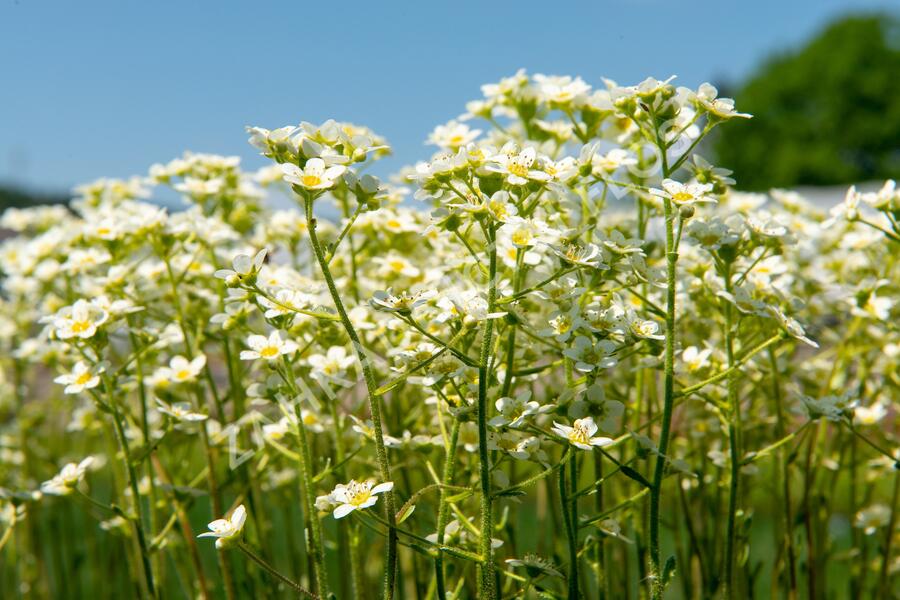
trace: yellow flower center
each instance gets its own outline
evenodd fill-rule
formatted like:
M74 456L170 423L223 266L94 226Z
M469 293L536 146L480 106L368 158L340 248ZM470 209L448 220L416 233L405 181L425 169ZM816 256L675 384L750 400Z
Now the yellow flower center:
M679 191L672 196L673 201L678 202L685 202L693 200L694 198L693 194L683 191Z
M262 348L259 353L261 357L268 358L276 357L279 353L279 348L275 346L267 346Z
M80 374L75 380L76 385L85 385L91 380L92 376L91 372L87 372Z
M176 379L181 380L186 380L190 378L191 377L191 373L189 370L183 369L178 371L175 374Z
M82 333L86 331L91 327L91 323L88 321L76 321L72 323L71 329L73 333Z
M316 175L306 174L300 179L305 187L312 187L320 185L322 181L320 177Z
M571 443L589 444L590 440L589 436L585 428L580 424L575 424L572 431L569 433L568 438Z
M451 137L450 137L448 141L450 146L458 146L463 143L463 139L464 139L462 135L455 135Z
M528 172L528 167L521 163L517 161L510 161L508 167L508 171L514 175L521 177L527 176Z
M363 505L371 496L370 487L362 483L352 482L348 485L347 492L347 496L349 503L355 506Z
M512 234L511 239L514 244L519 246L523 246L528 245L531 241L532 236L530 231L525 229L521 229L516 231Z
M391 269L396 272L400 272L404 270L407 264L403 261L397 260L391 260L388 264Z

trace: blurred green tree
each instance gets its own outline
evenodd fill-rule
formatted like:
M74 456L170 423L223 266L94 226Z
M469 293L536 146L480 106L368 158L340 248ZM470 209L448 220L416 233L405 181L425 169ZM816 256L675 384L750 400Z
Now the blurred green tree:
M828 185L898 177L900 173L900 22L894 17L882 15L848 17L833 23L802 49L777 55L769 60L741 87L728 92L736 98L738 109L754 114L754 118L722 129L714 144L719 164L734 170L738 185L745 189L762 189L800 185Z
M4 185L0 185L0 214L7 208L14 207L25 207L40 204L55 204L67 202L67 196L62 194L46 193L37 193Z

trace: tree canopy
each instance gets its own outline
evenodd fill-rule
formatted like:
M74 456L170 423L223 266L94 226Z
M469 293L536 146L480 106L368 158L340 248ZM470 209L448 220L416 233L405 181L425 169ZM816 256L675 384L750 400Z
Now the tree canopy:
M739 186L749 189L803 185L827 185L897 177L900 173L900 23L893 17L875 15L851 17L833 23L801 49L780 54L770 59L742 86L732 92L742 111L753 113L754 119L721 130L715 148L720 164L734 170Z

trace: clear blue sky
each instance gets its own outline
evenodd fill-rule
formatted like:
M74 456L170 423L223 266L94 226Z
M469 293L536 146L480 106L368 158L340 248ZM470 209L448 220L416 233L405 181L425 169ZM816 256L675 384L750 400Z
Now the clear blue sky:
M624 83L677 74L681 83L694 86L705 80L740 80L769 53L799 44L833 18L853 10L897 9L898 0L613 0L586 2L474 1L389 3L326 0L318 2L151 0L0 0L0 180L35 188L60 190L97 177L144 174L151 163L171 159L185 150L241 155L248 168L265 163L246 142L245 124L273 127L332 117L368 125L390 140L396 153L379 171L383 174L428 155L424 140L434 125L459 115L466 101L480 96L479 86L525 67L531 72L580 75L595 86L603 75Z

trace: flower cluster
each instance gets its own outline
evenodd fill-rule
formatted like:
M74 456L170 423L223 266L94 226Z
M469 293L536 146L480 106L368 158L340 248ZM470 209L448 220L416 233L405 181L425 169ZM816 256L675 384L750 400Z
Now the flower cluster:
M247 130L269 166L250 172L234 157L189 153L128 181L105 179L77 188L71 206L9 209L0 222L12 234L0 241L0 511L5 524L37 519L15 554L69 541L55 536L59 503L86 502L85 517L106 519L85 536L127 535L127 561L96 551L151 596L208 596L213 581L226 593L268 597L282 583L324 597L360 597L365 586L384 581L383 597L432 588L438 597L618 597L646 582L657 599L676 578L686 595L709 596L748 588L758 572L773 573L773 589L794 587L803 561L846 563L861 596L897 583L896 478L900 343L900 196L893 181L874 191L852 190L831 214L794 192L741 193L728 172L695 154L710 131L745 115L707 83L694 90L653 78L631 86L522 72L485 87L459 118L437 127L427 139L437 152L386 182L368 174L369 165L390 152L385 140L365 127L333 121ZM192 531L208 523L218 549L244 553L274 579L235 575L225 551L215 575L197 553ZM182 195L185 210L166 210L152 200L159 191ZM659 546L676 545L677 569L663 562ZM53 473L75 451L93 456ZM347 577L327 573L340 563Z

